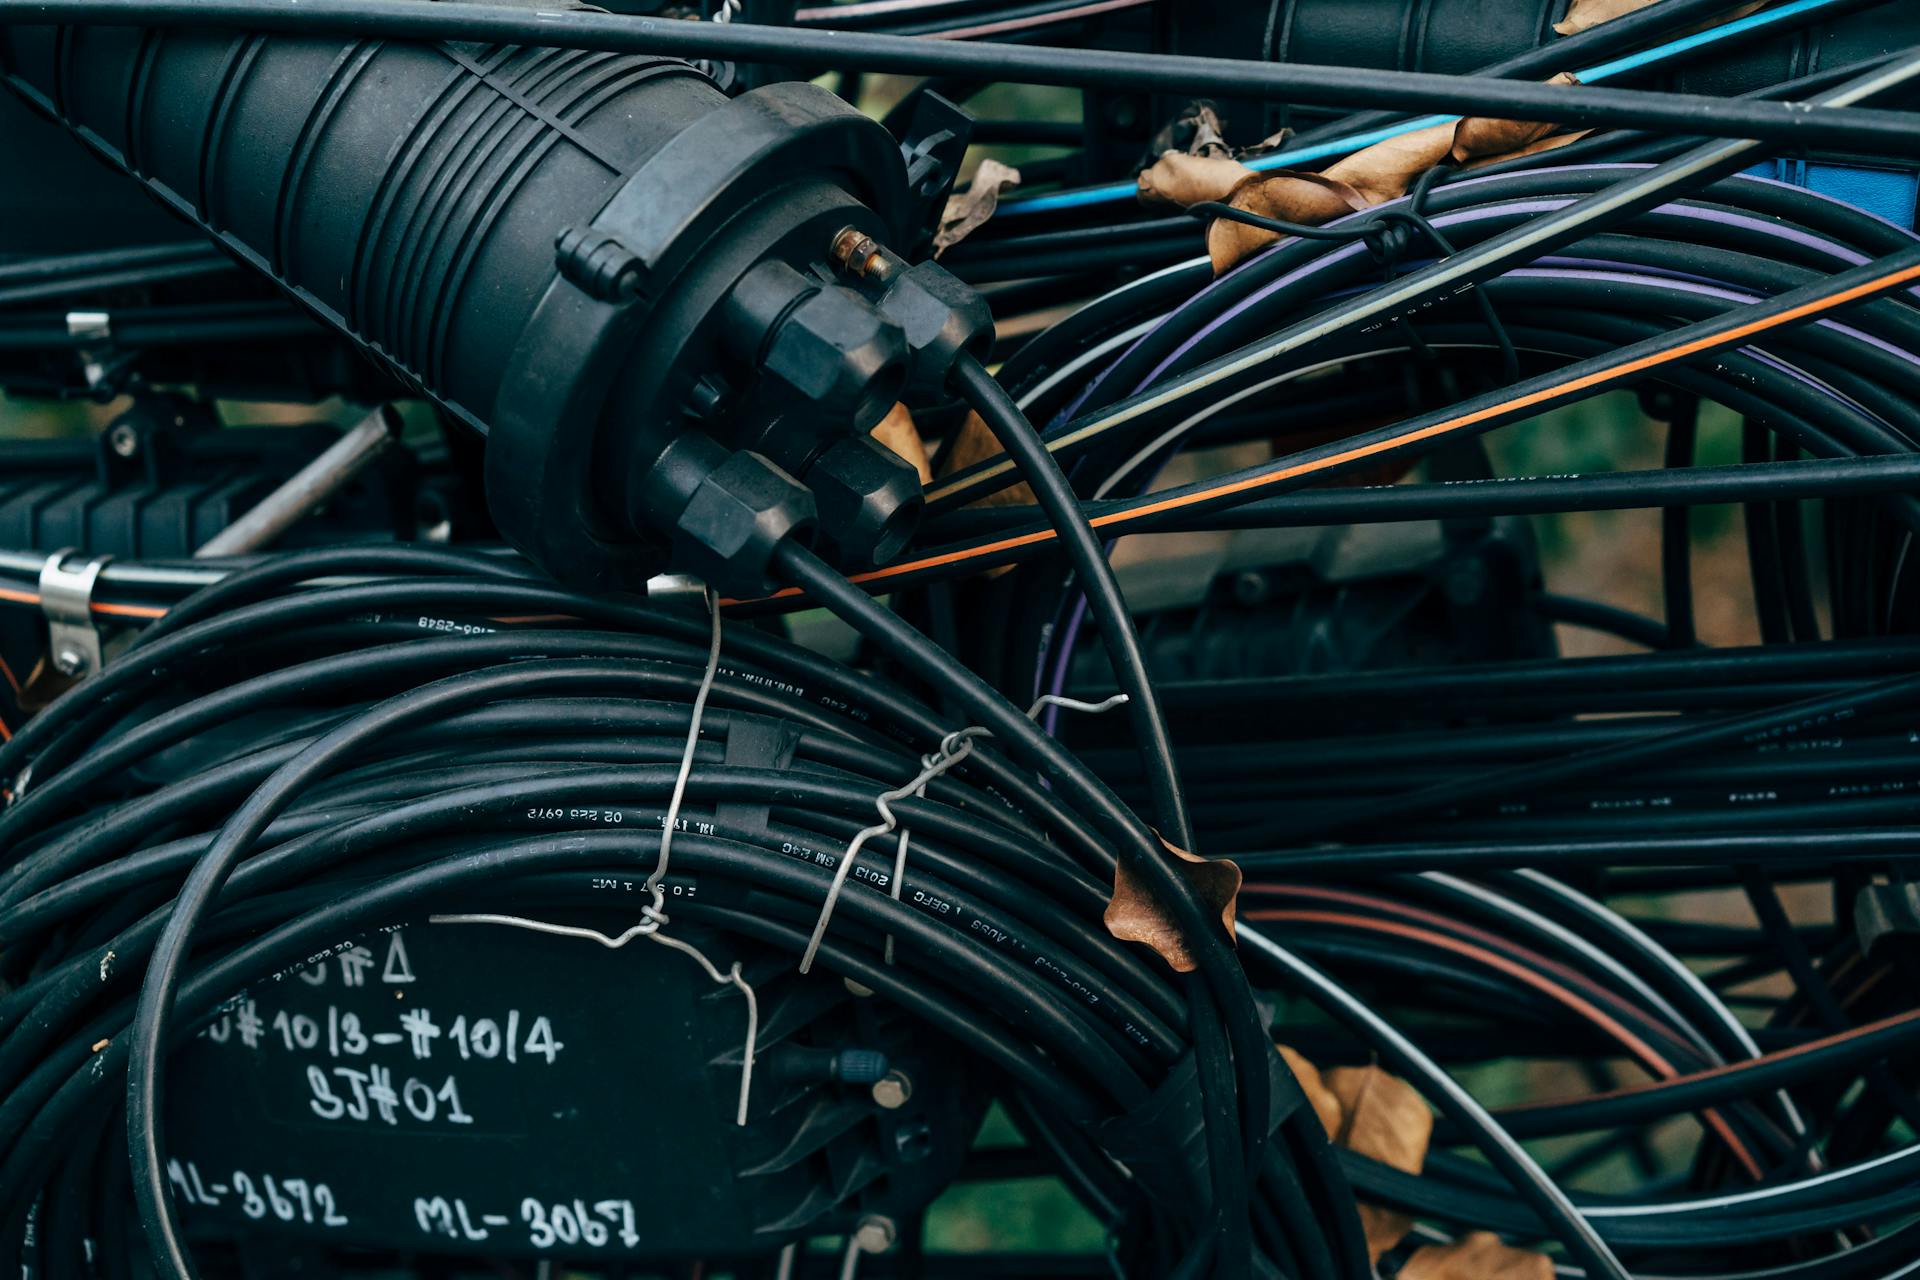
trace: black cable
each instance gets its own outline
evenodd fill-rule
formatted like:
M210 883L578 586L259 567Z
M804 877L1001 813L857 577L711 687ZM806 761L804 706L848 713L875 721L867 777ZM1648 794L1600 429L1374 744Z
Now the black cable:
M3 0L0 22L213 27L302 34L323 33L397 39L453 39L787 65L817 63L847 70L966 76L1075 87L1277 99L1309 104L1557 120L1565 124L1649 127L1804 145L1898 152L1920 140L1920 126L1901 113L1829 108L1813 113L1778 104L1587 87L1571 91L1525 82L1381 70L1357 78L1344 68L938 40L721 23L662 24L573 10L558 18L485 5L444 2L427 8L383 0Z
M1132 616L1103 547L1083 515L1077 496L1030 424L998 382L972 356L963 354L954 366L953 381L1019 469L1066 548L1096 620L1120 690L1127 695L1127 712L1152 785L1155 812L1162 833L1184 850L1193 850L1193 834L1173 757L1173 749L1134 626Z
M1220 1005L1239 1083L1238 1100L1209 1098L1210 1129L1226 1120L1231 1132L1241 1127L1230 1118L1238 1114L1265 1116L1269 1093L1267 1060L1273 1055L1241 974L1218 928L1173 869L1165 853L1105 788L1089 782L1067 760L1059 746L1041 734L1007 702L952 659L925 646L909 628L809 552L789 540L776 553L776 565L791 583L822 603L920 677L948 689L959 704L1008 745L1018 758L1029 759L1060 784L1074 784L1084 813L1117 840L1119 857L1172 909L1214 1000ZM1263 1126L1250 1124L1239 1134L1253 1156L1265 1146ZM1221 1206L1229 1222L1242 1210Z

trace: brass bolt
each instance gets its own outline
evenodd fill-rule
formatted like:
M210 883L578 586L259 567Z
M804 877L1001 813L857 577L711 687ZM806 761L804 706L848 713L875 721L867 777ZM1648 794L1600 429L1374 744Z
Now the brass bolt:
M884 249L872 238L854 227L847 227L835 237L830 256L835 266L843 272L862 278L872 275L885 275L887 268L887 259Z
M902 1070L890 1070L883 1078L871 1085L871 1095L874 1102L883 1109L892 1110L902 1107L910 1100L912 1093L911 1079Z
M863 1217L855 1227L854 1240L861 1252L869 1254L885 1253L893 1247L897 1237L897 1227L891 1219L882 1215L873 1214Z

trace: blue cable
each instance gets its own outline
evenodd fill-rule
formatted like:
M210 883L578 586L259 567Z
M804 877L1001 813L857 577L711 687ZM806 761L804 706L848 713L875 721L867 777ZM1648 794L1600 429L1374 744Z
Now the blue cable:
M1835 4L1840 0L1794 0L1777 8L1765 10L1704 31L1678 37L1651 48L1577 71L1575 75L1583 83L1595 83L1705 47L1719 40L1746 33ZM1395 137L1458 119L1449 115L1429 115L1318 144L1273 154L1248 163L1256 171L1294 167L1303 163L1346 154ZM997 217L1006 218L1130 200L1138 193L1134 183L1116 183L1002 202Z

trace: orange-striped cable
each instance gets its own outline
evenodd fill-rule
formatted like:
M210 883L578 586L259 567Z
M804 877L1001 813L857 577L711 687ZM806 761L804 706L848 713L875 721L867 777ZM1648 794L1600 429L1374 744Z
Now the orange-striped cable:
M1539 405L1752 337L1887 291L1920 278L1920 264L1915 264L1741 325L1684 342L1513 397L1499 403L1324 456L1303 459L1293 466L1279 467L1091 518L1090 524L1097 529L1120 528L1142 518L1312 475L1400 448L1460 431L1497 417ZM883 584L903 576L1051 542L1058 536L1050 529L1038 529L990 542L897 563L852 576L850 580L864 586ZM788 588L756 600L722 600L722 604L735 605L791 598L800 594L797 588Z
M1286 923L1321 924L1390 934L1452 952L1511 977L1547 996L1596 1026L1663 1080L1678 1079L1682 1073L1652 1046L1605 1011L1550 978L1504 956L1450 935L1399 922L1330 911L1287 909L1257 909L1244 913L1249 920ZM1700 1116L1757 1182L1765 1175L1754 1156L1720 1112L1706 1109Z

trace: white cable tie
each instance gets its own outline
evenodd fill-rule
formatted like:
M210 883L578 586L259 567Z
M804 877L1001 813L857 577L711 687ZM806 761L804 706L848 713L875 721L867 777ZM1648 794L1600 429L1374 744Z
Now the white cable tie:
M650 914L657 915L664 906L664 892L661 885L669 869L672 844L685 792L696 755L702 725L710 694L717 677L722 639L722 622L716 594L710 586L702 586L702 593L709 609L711 620L709 652L702 680L694 700L685 746L668 807L664 817L657 865L644 884L652 898Z
M922 771L905 786L883 793L875 802L882 821L855 834L841 857L798 970L804 975L810 971L838 900L859 854L868 841L897 830L901 823L892 808L893 802L913 796L930 782L958 765L972 752L974 739L988 735L985 729L974 727L948 734L941 742L939 752L924 759Z
M754 1064L757 1052L758 1018L757 994L743 976L741 964L736 960L728 971L721 971L704 952L692 944L660 932L668 917L649 906L643 909L643 922L618 935L609 935L594 929L504 914L449 914L428 916L431 924L475 924L518 928L552 936L592 941L614 951L641 937L678 951L694 959L714 983L733 986L741 993L748 1007L736 1124L743 1127L747 1124Z
M910 829L903 825L898 832L890 893L893 900L898 904L902 899L902 887L907 866L910 837ZM895 964L896 940L894 933L889 932L885 935L883 949L883 962L890 967ZM917 797L924 798L924 788L915 793Z
M1056 694L1045 694L1038 698L1027 711L1028 719L1037 719L1040 712L1049 707L1057 707L1068 710L1091 714L1101 714L1126 704L1129 700L1129 694L1117 693L1098 703L1093 703Z
M610 935L587 927L567 925L504 914L479 913L475 914L438 914L429 916L429 924L446 924L491 925L518 928L554 936L595 942L609 949L619 950L637 938L650 936L658 932L666 917L643 910L644 921L618 935Z
M858 853L868 838L898 829L890 895L896 903L901 901L910 843L910 828L894 823L891 809L884 803L879 806L885 825L858 833L839 867L800 970L807 973L850 869L851 856ZM971 740L992 735L989 730L973 726L943 738L938 752L923 757L923 773L907 791L890 793L881 800L905 798L907 794L924 799L928 782L955 767L971 749ZM1036 719L1042 710L1050 706L1097 715L1125 704L1129 699L1126 693L1117 693L1098 703L1052 694L1041 695L1026 712L1029 719ZM883 962L891 967L895 962L896 937L889 932L884 938Z
M714 982L721 985L731 985L741 992L747 1006L747 1020L736 1119L736 1125L744 1128L747 1124L753 1072L757 1046L758 1020L757 996L753 988L744 978L740 962L735 960L728 971L722 973L705 954L692 944L662 933L654 933L652 941L678 950L696 960Z

